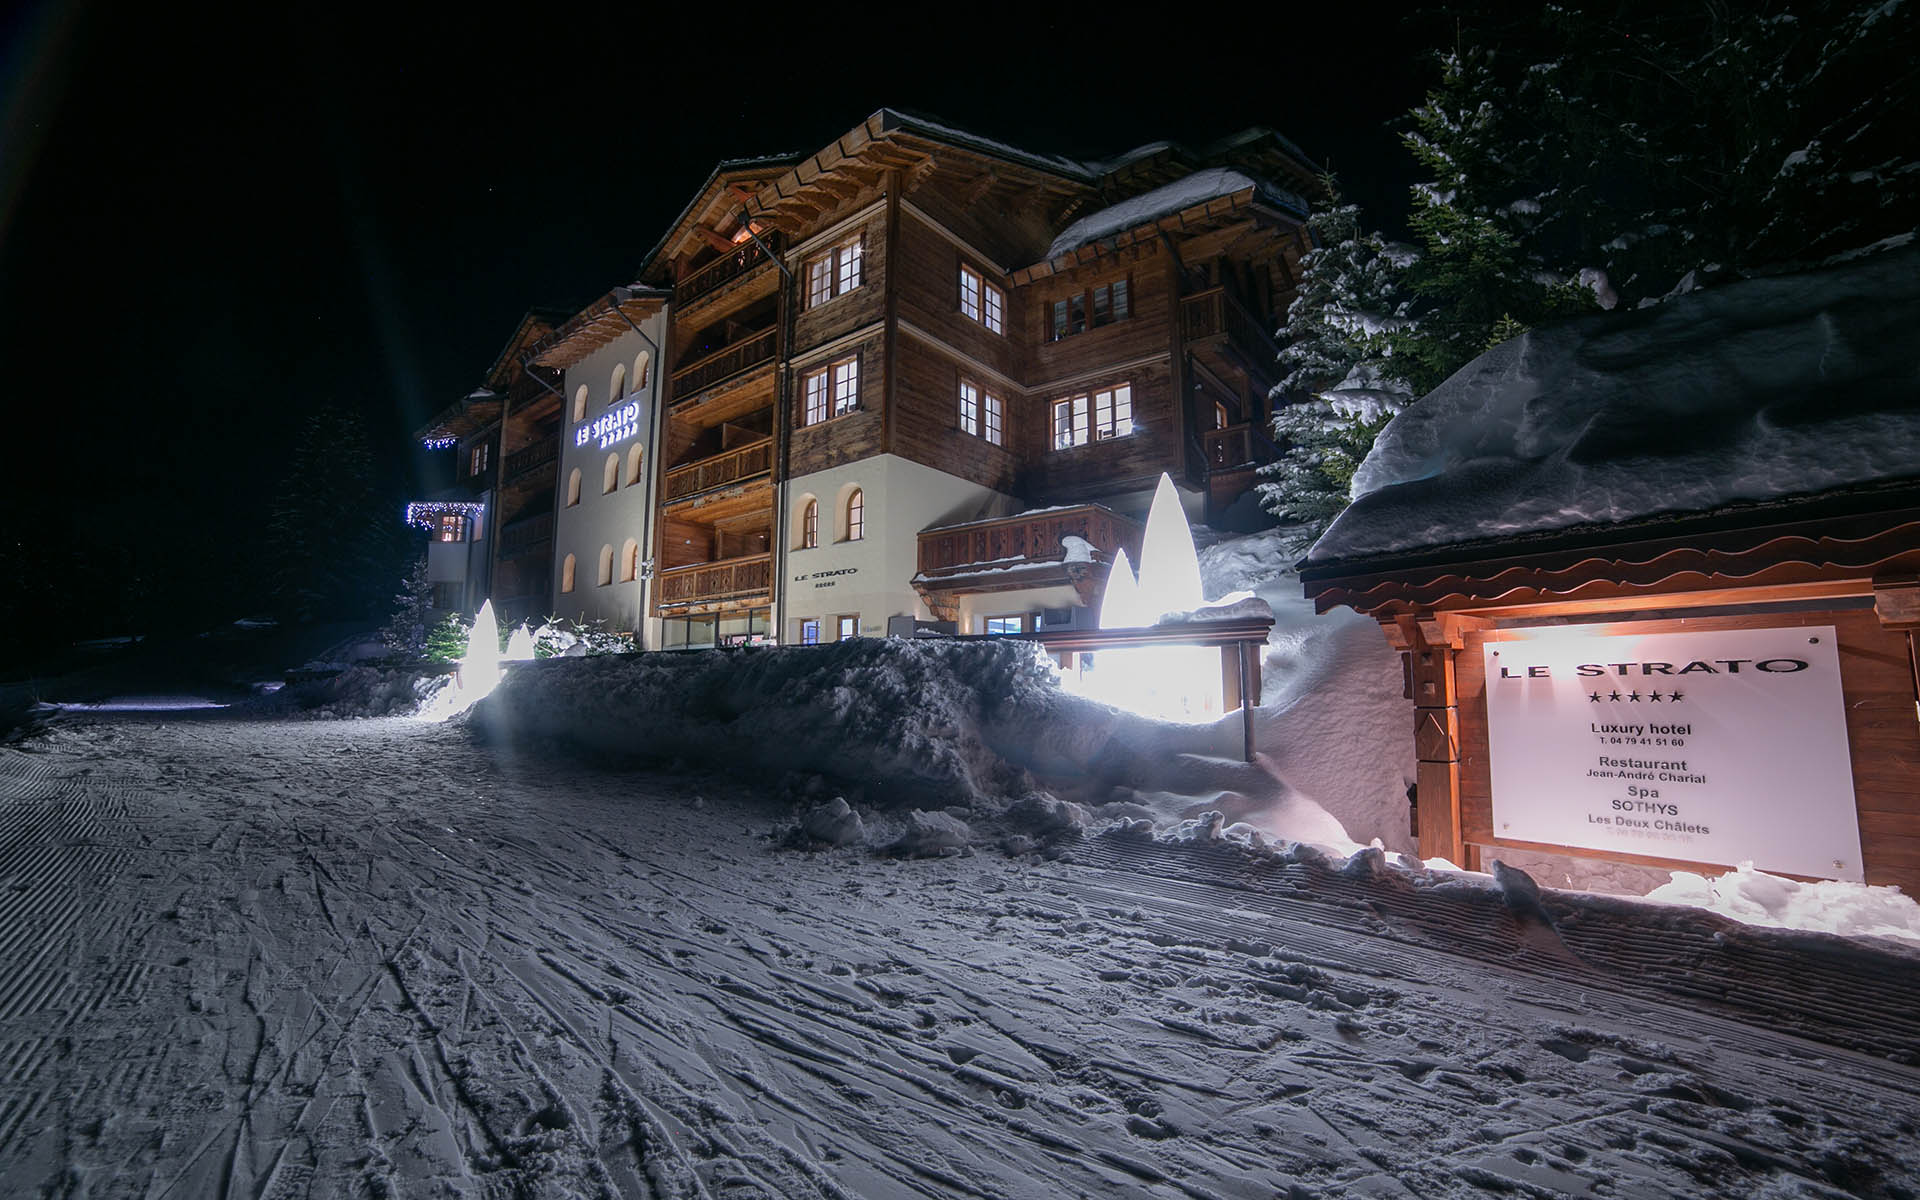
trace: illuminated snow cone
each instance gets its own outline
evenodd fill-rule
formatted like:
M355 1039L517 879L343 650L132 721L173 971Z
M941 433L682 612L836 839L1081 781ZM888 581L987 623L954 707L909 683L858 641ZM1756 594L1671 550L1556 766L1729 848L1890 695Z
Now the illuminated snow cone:
M524 623L514 629L509 636L507 646L502 656L502 662L531 662L535 657L535 645L533 635Z
M497 621L489 600L482 604L469 633L468 647L452 684L441 691L432 704L419 714L425 720L444 721L464 711L493 691L501 681L501 657Z
M1082 677L1082 690L1090 697L1149 718L1182 722L1210 722L1221 715L1221 673L1219 652L1209 647L1175 646L1112 647L1100 650ZM1143 537L1140 569L1137 581L1125 548L1118 551L1107 584L1098 621L1100 630L1152 627L1163 614L1196 610L1205 602L1191 530L1171 479L1163 473L1156 491Z

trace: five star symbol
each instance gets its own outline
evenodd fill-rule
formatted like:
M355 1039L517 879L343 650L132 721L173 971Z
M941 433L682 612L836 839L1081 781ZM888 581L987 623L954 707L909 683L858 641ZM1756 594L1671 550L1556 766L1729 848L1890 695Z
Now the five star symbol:
M1627 701L1632 702L1639 702L1643 700L1654 703L1669 702L1678 702L1684 700L1684 694L1676 690L1664 694L1656 690L1644 696L1636 690L1623 696L1617 690L1605 695L1596 691L1589 694L1590 702L1599 703L1605 700L1613 702Z

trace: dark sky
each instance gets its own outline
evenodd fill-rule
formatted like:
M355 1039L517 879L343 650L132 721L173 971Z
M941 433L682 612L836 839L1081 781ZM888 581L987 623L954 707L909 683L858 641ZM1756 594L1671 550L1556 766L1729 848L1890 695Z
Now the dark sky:
M157 525L195 522L198 537L223 539L270 504L290 437L309 406L330 400L365 414L398 486L409 428L474 385L526 307L581 302L625 280L719 158L819 147L882 106L915 109L1034 150L1100 157L1155 138L1205 140L1255 123L1274 126L1341 173L1348 192L1393 221L1412 173L1387 124L1410 107L1433 76L1421 49L1436 38L1390 11L1344 6L1249 6L1224 27L1218 11L1169 7L1163 19L1089 10L1072 17L1030 17L1039 7L965 17L965 24L910 33L928 7L869 5L863 15L796 32L783 9L712 6L661 22L659 5L520 5L511 25L480 20L477 5L408 16L406 6L250 5L188 16L169 6L30 1L0 31L0 327L5 330L11 512L73 506L82 537L125 522L133 510Z

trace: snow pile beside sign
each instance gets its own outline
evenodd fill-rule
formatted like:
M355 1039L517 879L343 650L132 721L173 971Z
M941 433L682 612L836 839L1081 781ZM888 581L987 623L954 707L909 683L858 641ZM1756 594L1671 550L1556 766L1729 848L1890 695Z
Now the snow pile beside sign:
M1712 879L1690 872L1673 872L1672 881L1650 892L1649 899L1704 908L1748 924L1827 932L1847 936L1873 936L1920 940L1920 905L1895 887L1831 881L1803 882L1759 871L1749 861L1734 871Z
M1914 353L1912 331L1920 325L1920 249L1907 247L1820 271L1747 280L1686 294L1632 313L1600 315L1528 332L1483 354L1389 424L1354 478L1355 502L1313 547L1309 562L1331 562L1515 534L1619 522L1920 477L1920 354Z

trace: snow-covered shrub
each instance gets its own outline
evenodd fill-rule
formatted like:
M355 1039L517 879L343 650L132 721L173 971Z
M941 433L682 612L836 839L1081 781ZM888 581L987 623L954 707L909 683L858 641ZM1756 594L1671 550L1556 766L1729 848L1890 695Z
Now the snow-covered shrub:
M428 630L424 640L423 655L426 661L440 665L452 665L458 662L467 652L472 624L472 619L456 612L450 614Z
M631 638L608 630L605 619L598 619L588 622L576 622L569 618L552 616L533 633L535 657L541 659L561 656L576 657L587 655L618 654L632 652L635 648Z

